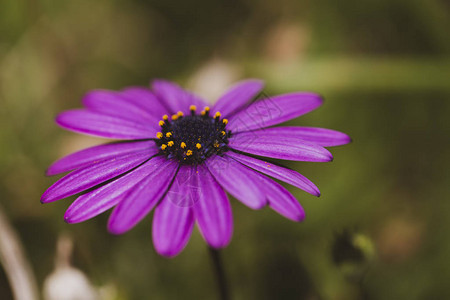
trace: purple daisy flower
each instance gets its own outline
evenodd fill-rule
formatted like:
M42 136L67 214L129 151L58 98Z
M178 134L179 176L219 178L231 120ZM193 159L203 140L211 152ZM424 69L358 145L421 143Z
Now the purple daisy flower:
M211 108L199 97L170 82L159 80L153 81L151 89L136 87L127 88L119 92L103 90L92 91L83 98L85 109L65 111L56 118L57 124L66 129L84 134L122 140L86 149L67 156L53 163L47 171L48 176L71 171L55 183L40 197L43 204L83 192L68 208L64 217L67 223L78 223L94 217L114 207L108 222L108 230L117 235L129 230L145 217L151 210L155 209L152 229L154 246L159 254L170 257L178 254L187 244L195 223L206 241L212 248L221 248L229 243L233 230L232 212L226 191L251 209L260 209L267 205L278 213L291 220L300 221L304 219L304 211L296 199L281 185L273 180L269 176L297 187L315 196L319 196L319 190L310 180L293 170L256 158L260 156L285 160L300 161L327 162L332 160L332 154L323 147L343 145L351 141L347 135L333 130L309 127L270 127L310 112L322 104L321 96L312 93L296 92L254 101L264 88L261 81L252 79L237 83L221 97Z

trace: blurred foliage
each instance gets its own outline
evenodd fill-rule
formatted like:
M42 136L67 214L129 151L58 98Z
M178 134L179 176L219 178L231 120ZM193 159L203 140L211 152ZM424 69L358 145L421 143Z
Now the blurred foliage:
M302 224L295 224L266 209L254 212L233 200L235 231L232 242L223 255L234 298L369 299L449 299L450 261L449 218L450 116L450 4L443 0L345 0L300 0L258 1L254 0L186 1L111 1L1 0L0 5L0 194L2 204L22 239L40 285L52 270L57 236L63 232L71 234L75 241L74 265L86 273L96 286L115 285L118 299L213 298L217 293L205 243L196 231L184 252L170 261L157 255L151 244L150 216L129 233L118 237L108 234L105 228L107 214L78 225L65 225L62 215L74 197L44 206L39 203L40 194L56 179L43 177L45 168L58 157L101 141L65 132L53 124L57 111L80 106L81 95L93 88L118 89L128 85L147 85L150 78L165 77L195 88L192 79L213 62L219 59L235 80L249 76L267 80L267 94L273 94L304 89L322 93L327 100L321 109L290 123L336 129L350 134L355 142L347 146L332 149L335 159L332 164L288 163L315 182L323 193L319 199L289 187L305 208L308 217ZM332 250L337 234L347 231L361 235L375 250L357 282L349 278L339 265L334 263ZM9 299L6 276L0 271L0 299Z

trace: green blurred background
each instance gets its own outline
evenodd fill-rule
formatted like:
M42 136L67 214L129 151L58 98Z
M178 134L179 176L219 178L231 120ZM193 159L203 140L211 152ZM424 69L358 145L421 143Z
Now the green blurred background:
M319 199L289 186L306 210L306 221L296 224L267 209L255 212L232 200L236 231L231 244L221 252L234 299L450 299L450 158L450 3L445 0L280 0L276 1L234 0L155 1L131 0L100 1L0 0L0 205L21 240L40 289L54 268L56 242L61 234L70 236L74 243L73 266L82 271L96 288L101 288L106 299L215 299L217 291L206 245L196 230L185 251L172 260L156 255L151 242L151 215L129 233L116 237L105 231L108 213L87 222L75 225L64 224L62 215L74 197L46 205L39 204L40 195L56 179L44 177L45 168L58 157L103 141L64 131L53 123L54 116L61 110L79 107L82 95L93 88L119 89L129 85L147 85L151 78L160 77L174 80L212 100L231 83L246 77L263 78L267 84L266 93L270 95L299 90L319 92L327 99L321 108L291 123L301 125L331 128L348 133L354 140L352 144L331 149L336 159L331 163L288 163L317 184L323 194ZM4 269L0 268L0 299L10 299L12 295Z

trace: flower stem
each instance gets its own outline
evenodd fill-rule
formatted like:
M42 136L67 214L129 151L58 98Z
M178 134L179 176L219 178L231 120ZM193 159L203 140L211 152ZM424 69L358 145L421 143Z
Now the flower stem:
M224 270L221 257L219 250L215 249L211 247L208 247L212 263L213 263L213 267L215 271L217 283L218 284L220 299L223 300L229 300L230 298L229 293L228 286Z
M35 300L39 298L38 287L30 264L25 254L25 251L16 231L15 231L3 210L0 206L0 268L3 266L4 271L10 283L12 292L15 299L22 299Z

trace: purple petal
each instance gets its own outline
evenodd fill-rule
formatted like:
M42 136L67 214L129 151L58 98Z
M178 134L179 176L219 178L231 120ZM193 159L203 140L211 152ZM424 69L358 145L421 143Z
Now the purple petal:
M153 221L152 234L154 246L157 252L162 255L169 257L173 257L182 251L186 245L192 232L194 222L194 218L192 208L186 205L188 203L194 204L189 201L184 201L186 195L191 195L192 185L191 181L194 170L192 166L181 166L176 176L175 180L166 196L157 207L154 214Z
M174 204L181 207L191 207L198 201L196 192L196 182L194 181L196 173L196 168L192 166L188 165L180 165L179 169L175 178L168 192L165 197Z
M324 162L332 161L333 158L331 153L326 149L316 144L289 137L277 138L260 134L256 131L254 132L243 132L232 136L229 140L230 141L229 146L230 148L256 155L286 160L301 161Z
M272 128L267 128L253 131L255 136L263 136L270 137L274 139L298 140L298 139L316 144L325 147L337 146L347 144L351 142L351 138L347 135L341 132L329 129L312 127L274 127ZM240 133L235 134L238 136Z
M145 124L153 124L157 127L161 115L157 117L152 115L149 111L141 106L137 105L132 101L129 101L130 96L128 97L119 92L103 90L94 90L85 95L82 101L85 107L92 111L102 114L121 118Z
M269 205L271 208L283 216L294 221L300 222L305 218L305 214L303 209L295 197L288 191L282 186L273 180L265 176L261 175L261 185L262 189L266 195Z
M41 203L46 203L58 200L75 194L95 186L124 173L150 158L149 152L147 150L122 156L118 158L112 158L94 163L84 168L78 169L64 176L45 191L41 198Z
M311 194L316 196L320 196L320 192L318 188L308 179L306 177L295 171L284 167L279 166L254 158L250 157L246 155L239 154L231 151L227 151L226 155L255 170L292 185L301 189Z
M195 184L198 200L193 207L195 216L201 233L205 240L211 247L218 248L224 247L230 242L233 230L233 224L231 208L229 201L224 191L206 168L205 166L199 165L196 173L193 177L196 184Z
M230 122L227 128L235 132L247 131L272 126L293 119L309 112L315 109L321 105L323 101L319 95L312 93L308 93L296 92L267 98L254 103L244 110L230 117Z
M84 134L108 138L123 139L145 139L154 137L157 131L152 124L144 124L116 117L85 110L70 110L64 112L57 116L56 120L57 124L66 129Z
M50 176L84 167L102 160L109 159L114 157L117 158L123 155L141 151L142 150L147 149L150 156L156 154L157 150L153 141L141 141L139 142L129 142L105 144L85 149L71 154L60 159L52 164L48 169L46 173Z
M206 161L206 165L211 173L224 189L244 204L253 209L260 209L266 205L265 197L260 187L259 183L255 178L254 171L249 168L230 158L225 156L224 157L216 156Z
M164 195L166 193L170 183L174 177L178 165L172 161L168 160L164 157L156 157L147 163L145 167L148 168L148 175L142 179L139 183L124 196L124 200L118 203L111 215L108 222L108 228L111 233L117 234L121 234L129 230L145 217Z
M218 99L216 103L212 109L213 114L218 111L224 116L230 116L231 114L247 104L248 102L254 98L260 93L264 86L264 82L260 80L252 79L239 82L233 86L223 95Z
M121 94L127 97L128 100L132 102L136 105L141 107L151 114L153 116L157 118L161 118L164 114L168 114L169 112L167 108L160 101L151 91L151 90L146 88L140 87L130 87L121 91Z
M153 171L154 167L153 163L148 162L116 180L79 197L70 205L65 214L65 221L69 223L76 223L81 222L96 216L114 206L118 203L123 200L125 195L137 185L138 185L143 178Z
M199 108L202 108L207 105L201 98L183 89L179 86L171 82L163 80L154 80L152 83L152 90L156 95L165 105L169 109L170 113L175 113L179 111L185 113L189 112L190 105L195 105Z
M194 219L192 209L188 207L181 207L174 204L165 198L159 206L155 210L153 221L153 241L156 251L161 255L168 257L173 257L179 254L185 247L191 235L194 224Z

